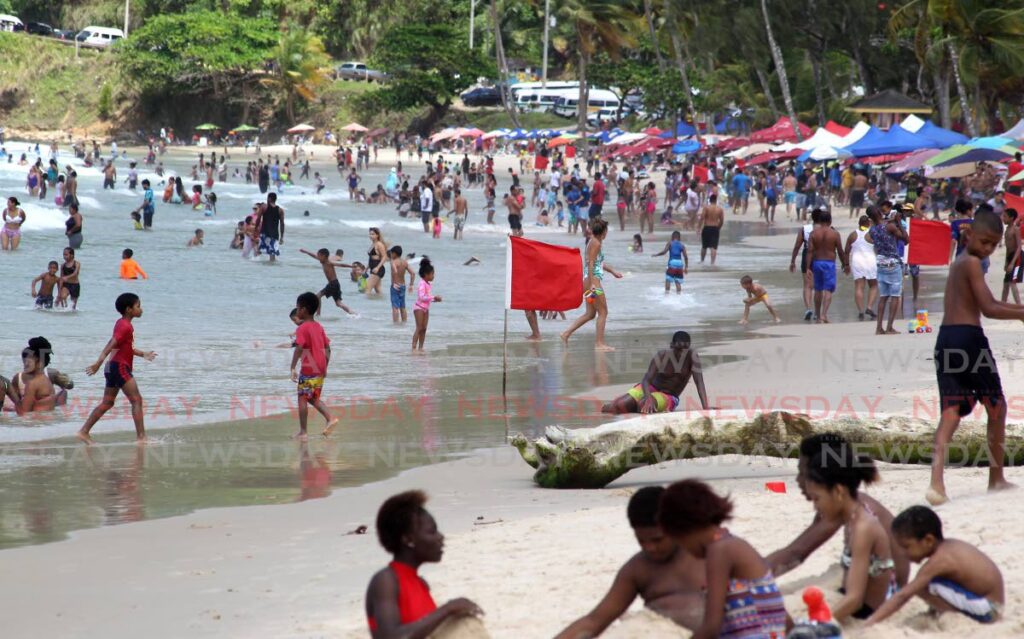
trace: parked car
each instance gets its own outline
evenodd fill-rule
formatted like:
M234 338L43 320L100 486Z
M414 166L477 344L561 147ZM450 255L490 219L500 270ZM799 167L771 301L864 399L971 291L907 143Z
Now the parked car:
M0 31L16 32L24 30L24 25L18 17L7 14L0 14Z
M477 87L462 94L461 98L465 106L473 107L496 106L501 104L501 96L499 90L493 87Z
M107 47L119 40L124 38L123 30L116 28L89 26L84 29L76 36L76 40L85 45L90 45L98 47Z
M52 35L52 37L62 40L74 40L76 33L74 30L54 29Z
M336 68L336 78L341 79L372 82L372 81L381 83L387 81L387 74L381 71L373 70L368 68L365 63L359 62L347 62L340 65Z
M53 35L54 30L52 26L48 24L39 22L28 22L25 29L27 33L35 35L46 36L48 37Z

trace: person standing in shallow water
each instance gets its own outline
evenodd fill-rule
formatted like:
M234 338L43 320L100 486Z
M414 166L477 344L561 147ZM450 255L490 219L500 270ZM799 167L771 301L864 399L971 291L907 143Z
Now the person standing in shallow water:
M611 351L615 349L605 343L605 328L607 320L608 308L602 280L606 271L618 279L623 275L604 263L602 244L607 234L608 224L605 220L598 218L590 222L591 236L587 243L584 267L584 294L586 302L586 310L561 336L562 341L567 344L572 334L585 324L596 318L595 350Z

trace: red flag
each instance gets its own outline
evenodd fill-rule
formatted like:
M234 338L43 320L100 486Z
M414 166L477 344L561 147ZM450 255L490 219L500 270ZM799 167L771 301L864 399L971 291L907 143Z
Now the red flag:
M952 236L950 226L942 222L917 219L913 217L910 221L910 239L908 255L908 263L914 265L937 266L948 264Z
M1024 215L1024 197L1019 196L1006 192L1004 195L1004 199L1006 203L1006 208L1012 208L1017 211L1019 215Z
M579 249L553 245L518 237L510 237L507 254L506 285L506 309L565 311L579 308L583 298L583 276L582 259Z
M695 165L693 168L693 177L698 180L699 184L704 184L708 182L709 176L709 172L708 168L700 165Z
M546 169L550 160L546 157L541 155L537 155L535 159L535 168L542 171Z

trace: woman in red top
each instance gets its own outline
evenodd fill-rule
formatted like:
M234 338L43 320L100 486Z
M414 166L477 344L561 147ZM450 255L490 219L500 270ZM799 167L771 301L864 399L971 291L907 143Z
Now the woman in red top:
M422 491L409 491L393 496L385 501L378 512L376 525L379 543L394 556L388 567L381 570L372 577L366 593L366 614L373 639L416 639L430 636L448 617L483 614L478 606L470 600L463 598L454 599L438 608L430 593L429 586L418 574L419 565L428 562L439 562L442 558L444 537L438 530L435 520L424 508L426 496Z

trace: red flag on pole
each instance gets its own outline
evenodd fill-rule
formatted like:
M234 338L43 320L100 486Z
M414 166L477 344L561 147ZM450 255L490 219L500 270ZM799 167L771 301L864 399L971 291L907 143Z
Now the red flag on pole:
M1018 215L1024 215L1024 197L1019 196L1006 192L1004 195L1004 199L1006 203L1006 208L1012 208L1018 212Z
M910 221L910 239L908 255L908 263L913 265L934 266L945 265L949 263L949 259L952 234L950 226L942 222L917 219L913 217Z
M507 252L506 285L506 309L564 311L579 308L583 298L583 278L582 259L579 249L549 244L518 237L510 237Z
M695 165L693 168L693 177L698 180L699 184L704 184L708 182L709 176L709 172L708 168L700 165Z

